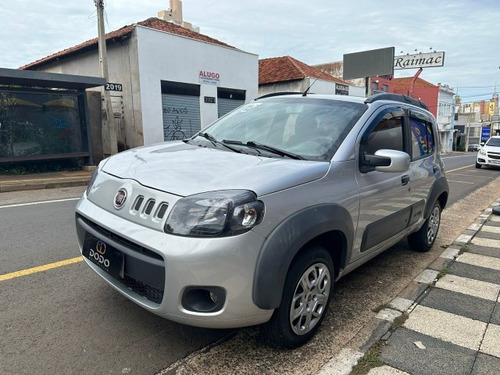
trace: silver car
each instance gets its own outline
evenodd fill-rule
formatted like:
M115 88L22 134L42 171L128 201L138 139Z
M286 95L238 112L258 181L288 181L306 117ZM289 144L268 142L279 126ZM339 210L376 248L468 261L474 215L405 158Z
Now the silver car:
M191 138L122 152L101 162L76 208L76 225L81 252L87 264L120 293L149 311L174 321L199 327L228 328L262 324L262 337L270 344L279 347L293 347L303 344L315 334L326 314L335 281L406 237L416 251L430 251L437 236L442 210L447 202L448 186L439 150L438 133L435 120L422 103L402 95L382 94L365 99L342 96L311 95L278 95L260 98L231 112Z

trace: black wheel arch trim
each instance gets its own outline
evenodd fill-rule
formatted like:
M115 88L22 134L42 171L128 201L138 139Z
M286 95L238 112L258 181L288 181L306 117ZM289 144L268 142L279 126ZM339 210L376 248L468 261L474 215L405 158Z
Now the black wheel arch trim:
M341 232L345 238L345 245L340 258L341 260L340 269L344 268L345 264L350 253L354 234L353 222L350 214L346 209L338 205L319 205L305 209L294 214L281 223L270 235L265 242L259 254L255 271L253 287L253 302L262 309L273 309L279 307L282 297L286 276L293 259L304 245L323 234L334 231Z
M445 177L441 177L437 180L436 180L432 187L427 200L425 209L424 214L424 218L427 219L430 215L435 202L437 201L440 196L444 193L446 194L444 201L440 201L441 205L441 209L445 208L447 202L449 191L449 186L447 181Z

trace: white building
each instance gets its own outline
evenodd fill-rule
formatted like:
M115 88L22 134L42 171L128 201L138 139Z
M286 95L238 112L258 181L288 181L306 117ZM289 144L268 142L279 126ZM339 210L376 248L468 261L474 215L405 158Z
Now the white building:
M363 97L365 94L365 89L351 84L343 80L334 77L314 67L308 65L290 56L272 58L259 60L259 96L279 92L303 92L309 88L308 92L318 94L332 94L358 96Z
M454 125L454 115L455 111L454 96L455 94L451 88L447 85L442 85L438 83L439 90L438 93L438 107L436 120L437 120L440 135L441 147L443 153L450 152L453 150L454 133L455 132Z
M109 82L118 84L112 94L114 113L119 122L118 141L125 148L147 145L173 139L182 139L190 136L232 109L258 96L258 56L238 49L188 28L157 18L151 18L106 34L109 71ZM100 77L97 38L26 65L22 69Z

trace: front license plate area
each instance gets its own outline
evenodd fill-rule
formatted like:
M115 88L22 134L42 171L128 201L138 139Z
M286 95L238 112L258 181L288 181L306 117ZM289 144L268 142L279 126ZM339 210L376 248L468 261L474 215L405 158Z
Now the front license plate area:
M124 254L118 250L101 240L87 233L85 237L84 243L82 251L82 255L116 279L124 279Z

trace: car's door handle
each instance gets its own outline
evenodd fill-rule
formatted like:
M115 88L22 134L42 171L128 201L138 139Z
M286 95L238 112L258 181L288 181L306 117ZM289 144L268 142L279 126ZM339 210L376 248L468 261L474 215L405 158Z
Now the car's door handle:
M401 177L401 182L403 186L407 185L409 183L410 179L411 178L407 175L405 175Z

